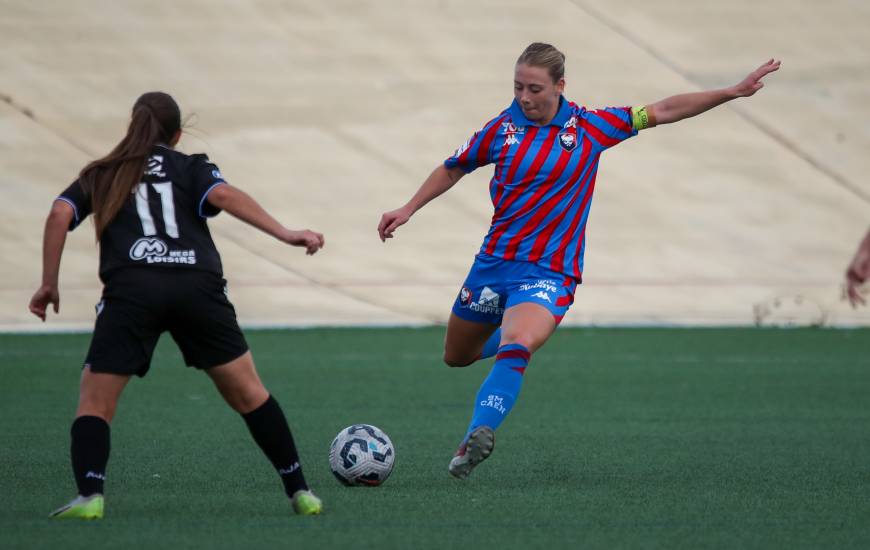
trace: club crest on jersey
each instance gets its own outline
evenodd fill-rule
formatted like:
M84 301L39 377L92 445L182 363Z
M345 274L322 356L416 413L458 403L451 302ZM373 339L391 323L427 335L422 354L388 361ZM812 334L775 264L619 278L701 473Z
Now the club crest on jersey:
M569 152L573 151L576 147L577 143L577 139L576 134L568 132L559 134L559 141L562 148Z
M459 300L461 304L467 306L471 302L473 294L467 287L463 287L459 294Z
M520 143L518 137L522 138L526 129L522 126L516 126L511 122L505 122L507 123L502 123L503 131L505 138L504 146Z

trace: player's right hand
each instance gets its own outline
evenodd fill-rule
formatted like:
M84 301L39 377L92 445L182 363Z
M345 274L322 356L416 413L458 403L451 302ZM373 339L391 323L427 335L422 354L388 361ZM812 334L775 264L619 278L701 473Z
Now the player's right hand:
M29 304L29 308L30 312L37 316L44 322L46 319L46 312L48 304L52 304L55 314L59 313L59 293L57 287L47 285L43 285L34 294Z
M867 301L863 294L867 294L867 289L861 287L870 280L870 231L859 247L853 260L846 270L846 279L844 287L844 298L848 299L854 309L860 305L866 305Z
M293 246L306 247L306 255L313 255L326 244L323 234L306 229L305 230L295 231L290 231L286 241L289 244Z
M408 222L412 214L407 207L403 207L383 214L378 227L378 234L383 243L386 239L393 238L394 231L400 226Z

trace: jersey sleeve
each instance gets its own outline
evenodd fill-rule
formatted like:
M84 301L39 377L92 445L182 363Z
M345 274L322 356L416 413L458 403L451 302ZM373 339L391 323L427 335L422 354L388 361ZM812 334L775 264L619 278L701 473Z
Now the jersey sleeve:
M68 203L74 209L74 217L69 226L69 231L73 230L80 225L83 220L91 213L91 207L90 200L81 185L79 180L76 180L63 191L55 200Z
M504 117L499 116L489 122L480 130L476 132L451 156L444 161L444 166L448 168L460 167L465 173L470 173L478 168L494 162L494 152L496 140L496 136L502 128L501 122Z
M220 213L220 209L215 207L207 201L208 194L216 187L226 183L217 165L210 161L206 155L203 154L191 155L192 162L191 167L191 175L193 186L193 192L197 207L197 212L200 217L213 217Z
M638 131L633 124L631 107L608 107L585 112L582 123L587 135L603 149L609 148L633 136L637 135Z

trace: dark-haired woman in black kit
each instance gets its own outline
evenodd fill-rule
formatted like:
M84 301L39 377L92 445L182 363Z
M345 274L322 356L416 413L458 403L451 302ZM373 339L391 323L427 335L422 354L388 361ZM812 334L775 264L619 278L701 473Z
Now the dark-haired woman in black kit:
M173 149L181 135L180 109L172 97L159 91L142 95L134 105L127 134L109 154L88 164L73 183L55 200L45 225L42 284L30 301L30 311L45 321L48 304L59 310L58 274L66 234L92 213L100 250L99 273L104 286L91 343L82 371L79 402L71 433L71 459L79 496L51 515L57 518L101 519L104 511L103 491L110 446L110 424L120 395L132 375L146 375L159 336L168 330L180 349L187 365L205 370L229 405L242 415L254 439L277 470L296 513L305 515L320 514L323 503L310 491L303 476L293 438L280 405L263 386L227 295L220 258L205 221L223 210L289 245L302 247L312 255L325 245L322 233L286 229L247 194L225 182L217 166L204 155L186 155Z

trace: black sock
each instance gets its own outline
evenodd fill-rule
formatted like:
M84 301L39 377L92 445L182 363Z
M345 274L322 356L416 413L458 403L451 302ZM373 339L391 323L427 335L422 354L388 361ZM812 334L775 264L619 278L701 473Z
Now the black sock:
M110 451L110 426L104 419L93 416L82 416L75 419L71 429L71 456L73 470L79 494L83 496L88 496L95 493L103 494L106 467Z
M254 439L278 472L284 485L285 491L290 498L297 490L307 490L308 487L303 476L302 471L294 441L282 409L276 400L271 395L266 402L258 408L248 413L242 415Z

